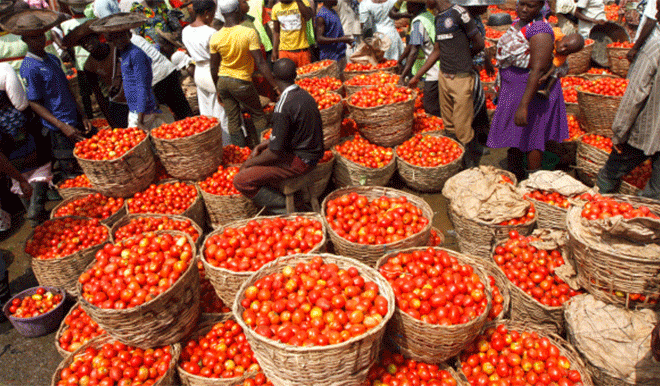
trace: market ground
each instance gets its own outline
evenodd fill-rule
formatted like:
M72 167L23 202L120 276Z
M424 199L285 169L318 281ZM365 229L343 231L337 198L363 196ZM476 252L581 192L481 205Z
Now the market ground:
M13 328L8 320L0 324L0 385L15 386L31 385L38 386L45 386L50 384L52 375L62 359L55 347L55 332L38 338L24 338ZM38 285L30 267L28 259L23 251L24 243L32 229L26 223L19 222L12 233L0 242L0 249L5 252L9 272L10 288L12 295L30 287ZM457 250L457 245L447 213L447 200L439 193L433 194L419 194L427 201L434 211L433 225L437 228L442 230L445 236L445 247ZM501 163L507 154L502 150L490 150L490 154L484 156L481 163L502 167ZM393 187L407 190L396 176L389 184ZM55 206L56 202L49 202L49 209ZM68 308L73 304L74 300L68 300Z

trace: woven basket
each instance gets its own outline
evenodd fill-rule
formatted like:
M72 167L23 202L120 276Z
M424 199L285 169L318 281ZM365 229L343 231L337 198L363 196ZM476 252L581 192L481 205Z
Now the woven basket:
M55 342L55 346L59 354L64 358L68 357L72 353L65 350L60 346L59 340L63 333L69 328L65 322L66 318L76 309L77 309L80 304L81 303L77 302L73 305L65 316L60 325L54 337ZM106 333L102 335L107 335Z
M387 281L375 270L355 260L340 256L325 254L299 254L279 258L261 268L241 286L233 306L233 313L242 328L261 367L264 374L277 386L338 386L342 385L349 386L360 385L367 377L370 368L377 360L380 350L381 342L387 323L394 313L395 301L393 292ZM325 263L334 263L341 269L356 267L365 281L373 281L378 285L380 294L388 300L388 311L379 325L360 335L342 343L326 346L299 347L285 344L264 337L255 333L241 318L244 308L240 304L246 288L266 276L280 271L284 265L294 266L298 263L308 261L313 256L322 256Z
M296 78L298 79L315 77L320 78L328 76L333 78L340 79L340 72L336 61L332 60L332 63L328 66L322 68L318 70L310 72L303 74L297 74Z
M429 241L430 233L434 215L432 208L421 198L413 194L390 188L382 187L353 187L341 188L330 193L324 200L322 204L322 213L323 219L334 248L335 252L341 255L357 259L365 264L372 266L384 255L389 252L406 248L427 246ZM327 222L326 217L326 208L328 201L349 193L356 193L366 197L369 201L384 196L390 198L404 197L410 202L422 210L423 215L430 221L423 230L411 236L401 240L387 244L370 245L354 243L347 240L338 235L330 226Z
M197 192L197 196L195 200L186 210L178 215L189 218L196 224L203 226L205 219L205 208L202 196L198 187L199 186L194 185ZM127 214L140 214L165 215L161 213L131 213L126 202ZM177 182L176 180L169 179L165 180L161 180L158 184L163 184Z
M630 64L626 56L630 48L607 47L607 52L609 67L612 73L624 78L627 76Z
M338 186L358 186L362 185L373 186L386 186L393 175L396 169L396 156L394 153L391 161L382 168L372 168L361 165L348 159L342 155L334 148L332 150L335 156L335 163L333 171L333 179Z
M392 66L392 67L381 68L377 68L369 70L361 71L343 71L343 77L344 81L351 79L356 76L361 75L369 75L380 71L392 73L396 73L397 68L396 66Z
M321 164L317 164L309 173L311 182L310 191L311 194L316 197L320 197L325 191L331 178L335 162L337 158L333 152L333 157L328 161Z
M528 322L513 320L506 320L499 323L505 326L509 330L513 330L522 334L524 332L536 332L540 338L548 338L559 350L560 355L566 357L569 361L571 366L569 370L577 370L581 376L583 386L594 386L591 374L582 358L571 344L561 337L553 332L549 331L543 326L536 325ZM461 360L457 360L458 372L463 375ZM609 384L603 384L603 386L614 386Z
M209 263L205 257L206 241L210 239L214 235L223 233L226 228L237 228L245 226L249 222L255 220L257 221L276 218L294 219L296 217L303 217L312 219L320 222L325 229L325 223L319 214L315 213L293 213L288 215L272 216L260 216L248 219L239 220L226 224L207 235L200 251L200 257L205 270L206 276L213 286L218 297L222 300L225 305L229 305L233 304L238 290L244 282L250 278L255 272L253 271L238 272L227 269L214 266ZM324 228L322 241L311 249L309 253L317 253L325 250L326 238Z
M320 114L322 120L324 147L326 150L330 149L340 141L340 130L342 119L343 107L343 103L341 100L334 105L326 109L320 110Z
M124 309L103 309L89 303L83 296L79 297L80 304L87 314L102 328L114 338L125 344L142 348L147 348L166 345L178 342L195 328L200 312L200 284L199 271L196 262L196 249L192 240L186 233L175 231L157 231L156 234L168 233L177 236L185 236L193 249L193 256L186 270L176 282L164 292L150 301L137 306ZM78 283L78 293L82 294L82 285Z
M589 72L581 74L579 76L589 80L595 80L603 78L618 78L619 76L611 74L596 74L588 73Z
M568 55L566 59L569 67L568 75L575 75L584 73L588 71L590 67L590 63L593 49L595 44L593 41L592 43L586 44L583 49L575 53Z
M155 158L151 146L148 134L141 142L132 149L120 157L112 160L89 160L83 159L77 156L74 150L74 155L85 175L86 174L92 185L93 189L107 196L120 197L129 197L136 193L145 189L151 184L155 177Z
M586 133L592 133L601 135L612 138L613 134L611 126L621 101L622 97L618 96L608 96L582 91L580 87L577 90L578 102L580 109L580 116L583 117L584 124L582 126Z
M571 207L567 215L567 228L569 236L569 243L578 273L578 283L597 299L609 304L638 308L652 308L657 305L649 302L634 302L629 298L629 294L641 294L656 300L660 298L660 260L650 257L632 256L610 249L606 243L595 244L586 242L583 236L584 231L581 222L581 207ZM656 213L660 213L660 204L655 200L632 196L616 195L609 195L618 201L627 202L635 206L646 205ZM614 294L621 292L621 297Z
M422 192L427 192L440 191L448 179L462 170L463 162L463 158L465 154L465 147L455 140L462 152L460 157L445 165L441 165L433 167L425 167L412 164L404 160L397 155L396 159L397 163L397 167L399 174L403 180L409 187ZM422 134L436 137L445 137L439 132L430 132Z
M592 145L586 143L582 141L582 136L574 141L577 143L576 156L576 168L578 172L578 177L588 185L594 186L598 174L609 158L609 153Z
M375 144L386 147L390 147L399 145L409 138L412 134L413 115L415 100L417 96L417 92L413 90L410 99L406 101L374 107L366 108L355 106L348 102L348 109L353 119L358 123L359 131L366 139Z
M580 117L580 112L579 105L580 104L576 103L565 102L566 111L567 115L569 114L578 117Z
M87 348L91 347L99 349L105 344L114 342L113 338L107 335L102 335L91 340L69 355L59 364L52 377L51 382L51 386L56 386L60 379L60 375L62 370L71 365L75 357L84 353ZM176 365L181 352L181 348L180 344L174 344L169 347L172 357L169 363L169 367L166 373L153 384L153 386L172 386L178 384L175 378L176 372Z
M346 95L346 97L348 97L364 88L365 87L370 87L370 85L349 85L344 83L344 87Z
M414 318L397 307L395 311L389 326L389 337L403 355L414 360L429 363L437 363L442 362L458 354L479 335L485 323L492 304L492 293L487 276L480 268L472 266L485 287L485 291L488 301L486 308L482 314L468 323L448 326L427 323ZM430 247L414 247L388 253L381 257L376 264L377 270L390 259L401 253L411 253L415 251L425 251ZM470 265L473 260L463 255L444 248L435 247L432 249L445 251L456 258L460 264L466 264Z
M486 322L485 328L501 323L501 322L510 318L512 298L512 284L500 268L496 265L492 259L481 259L467 254L463 254L464 261L472 266L480 269L488 276L492 276L498 288L503 299L502 305L503 309L501 313L492 320Z
M112 226L110 230L113 240L116 240L116 234L119 229L124 226L129 224L133 219L142 218L160 218L165 217L172 220L181 221L189 220L191 224L198 234L198 238L195 242L196 247L200 246L203 239L204 232L200 226L188 217L178 215L160 214L128 214L118 221Z
M125 205L122 205L116 212L112 214L108 217L104 219L98 219L101 223L110 227L115 223L122 218L127 214L127 210ZM50 219L56 218L55 213L61 208L74 201L85 197L92 193L81 193L79 195L67 198L62 201L50 211ZM59 217L63 216L58 216Z
M94 193L97 191L90 187L80 187L62 188L60 187L64 181L57 185L56 189L59 195L65 200L73 197Z
M222 142L222 128L220 124L204 131L187 137L171 139L164 139L151 135L151 140L154 146L156 154L166 170L168 174L178 179L195 181L203 179L214 173L222 162L223 149Z
M538 228L551 229L555 229L566 230L566 219L567 209L561 208L555 205L552 205L545 202L529 198L526 198L535 205L537 220L537 224Z
M621 180L617 193L632 196L636 196L641 189L625 181Z
M253 201L241 194L227 195L218 195L209 193L205 191L198 185L198 190L203 198L205 208L208 215L211 227L215 229L235 220L250 218L256 215L258 210Z
M98 244L66 256L52 259L39 259L31 255L26 253L30 260L30 264L33 272L38 282L42 286L50 286L63 289L69 294L76 296L78 295L77 288L78 278L88 265L94 260L96 252L101 248L104 243ZM26 239L25 244L32 239L34 232L33 230ZM84 217L69 216L60 218L67 218L88 219ZM108 231L108 240L110 240L110 229L104 225Z

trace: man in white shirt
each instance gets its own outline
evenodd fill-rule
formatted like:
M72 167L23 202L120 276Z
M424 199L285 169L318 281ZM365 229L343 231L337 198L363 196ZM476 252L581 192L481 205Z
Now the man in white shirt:
M603 0L578 0L576 5L575 16L578 20L578 33L585 39L589 38L589 33L594 26L598 24L605 24L607 20L605 12Z

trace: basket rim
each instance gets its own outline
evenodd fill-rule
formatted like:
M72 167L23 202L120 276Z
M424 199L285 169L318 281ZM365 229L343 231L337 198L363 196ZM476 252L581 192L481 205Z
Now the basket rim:
M357 74L359 75L365 73L371 72L374 73L381 70L390 69L394 69L398 66L395 65L395 66L384 67L380 68L376 68L368 70L360 70L362 71L356 70L344 70L343 73L353 74Z
M174 214L175 215L183 216L183 214L195 205L202 199L200 189L194 181L184 181L173 178L169 178L151 184L144 190L148 189L152 185L161 185L179 183L194 187L197 193L194 201L190 203L188 207L183 210L182 212ZM137 214L148 214L167 215L171 214L152 212L131 212L128 205L128 201L134 198L135 194L130 197L124 199L124 205L126 209L126 215Z
M609 99L620 100L624 97L622 96L613 96L594 93L587 91L582 90L582 85L576 85L575 88L578 94L582 94L587 95L593 97L597 97Z
M434 130L425 132L413 134L413 136L399 145L393 148L393 151L396 155L397 162L399 161L404 163L407 167L416 168L424 170L430 170L448 167L452 165L461 161L465 154L465 149L463 145L458 141L451 138L449 136L443 135L444 130ZM416 136L418 134L425 136L442 137L447 138L457 144L462 151L461 155L457 158L448 163L443 165L431 166L425 166L415 165L407 161L397 154L398 148Z
M151 134L140 129L144 133L146 134L145 138L138 143L133 147L126 152L121 156L116 158L104 160L92 160L79 157L76 152L74 148L73 154L77 161L88 162L92 163L113 162L122 161L132 155L133 152L147 141L150 141ZM150 143L146 145L151 146ZM121 130L127 130L127 128ZM116 129L111 129L114 130Z
M121 228L129 224L132 220L144 217L157 218L166 217L176 221L190 221L192 225L198 233L198 241L202 239L203 233L203 229L192 219L188 217L184 216L180 214L176 215L167 214L149 213L136 213L128 214L128 213L117 221L110 229L112 236L113 241L121 241L125 239L116 240L116 232Z
M237 322L243 328L244 332L249 330L253 337L263 343L276 347L280 350L286 351L290 353L301 353L325 351L331 349L336 349L340 347L349 346L370 336L385 328L394 313L396 307L394 293L389 284L385 286L379 286L379 292L388 300L388 311L381 321L378 325L360 335L340 343L323 346L295 346L282 343L273 339L266 338L253 331L250 327L246 325L239 313L241 306L240 302L242 295L248 287L258 280L259 274L269 268L277 266L284 266L288 260L303 259L307 260L318 256L325 260L327 258L334 260L345 261L347 265L351 265L358 269L361 275L364 271L370 272L377 276L380 276L384 283L388 283L386 279L375 269L355 259L344 256L326 253L310 253L308 254L297 254L282 256L261 267L257 272L242 284L237 293L236 298L232 307L232 312Z
M416 99L418 94L415 89L411 89L405 86L398 86L396 87L407 88L411 90L411 98L406 100L393 103L370 107L360 107L352 104L349 97L346 98L346 102L349 108L364 111L374 111L381 108L385 106L397 106L406 104L412 102L414 103ZM364 86L363 89L366 89L372 87L379 87L377 86Z
M334 64L337 65L337 61L332 59L323 59L308 64L306 65L311 65L315 63L319 63L326 60L330 61L331 63L316 70L309 72L301 74L296 73L296 77L300 76L307 77L312 77L308 75L325 70ZM303 67L305 66L301 66L301 68Z
M358 134L361 138L372 144L383 148L392 150L392 158L389 163L379 168L374 168L359 164L349 159L341 154L336 148L338 146L348 141L355 139L355 136L350 136L343 139L337 144L333 146L331 150L334 156L343 160L350 163L350 167L362 168L366 170L371 171L385 170L395 164L397 156L395 151L393 148L377 145L373 143L360 134Z
M13 321L24 322L31 322L38 321L47 317L53 314L57 310L61 308L64 304L66 300L66 291L57 287L48 286L44 286L38 285L24 290L13 296L4 304L3 308L3 312L12 323L13 325ZM9 309L13 300L19 298L26 297L29 292L33 292L39 288L43 288L47 291L54 292L62 296L62 300L52 309L47 312L33 317L23 318L13 316L9 313Z
M177 138L167 139L158 137L150 133L151 137L153 141L159 141L167 143L173 143L180 142L188 140L193 140L197 137L201 136L210 132L214 129L222 129L221 123L219 122L218 118L205 116L205 117L217 119L218 123L216 125L208 127L208 128L200 132L187 136ZM195 116L190 117L170 123L171 124L175 124L189 118L200 117L205 115L200 114Z
M82 249L71 254L64 256L57 257L49 259L41 259L32 255L25 251L28 242L33 239L34 233L34 229L29 233L23 244L23 251L31 260L52 262L61 259L65 259L84 251L84 250L98 246L110 241L112 241L112 236L110 231L110 227L100 221L100 220L88 217L82 216L64 216L45 220L40 226L47 222L54 221L59 221L70 218L75 219L82 219L90 221L99 221L99 225L106 228L107 232L108 232L107 239L97 244L92 245L87 248Z

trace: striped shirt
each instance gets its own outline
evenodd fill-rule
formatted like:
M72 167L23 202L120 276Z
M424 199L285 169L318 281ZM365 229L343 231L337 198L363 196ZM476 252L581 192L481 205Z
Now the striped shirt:
M641 150L646 154L650 156L660 151L660 31L656 28L649 37L639 53L628 74L629 82L612 125L614 135L612 143L617 144L627 143L631 146Z

